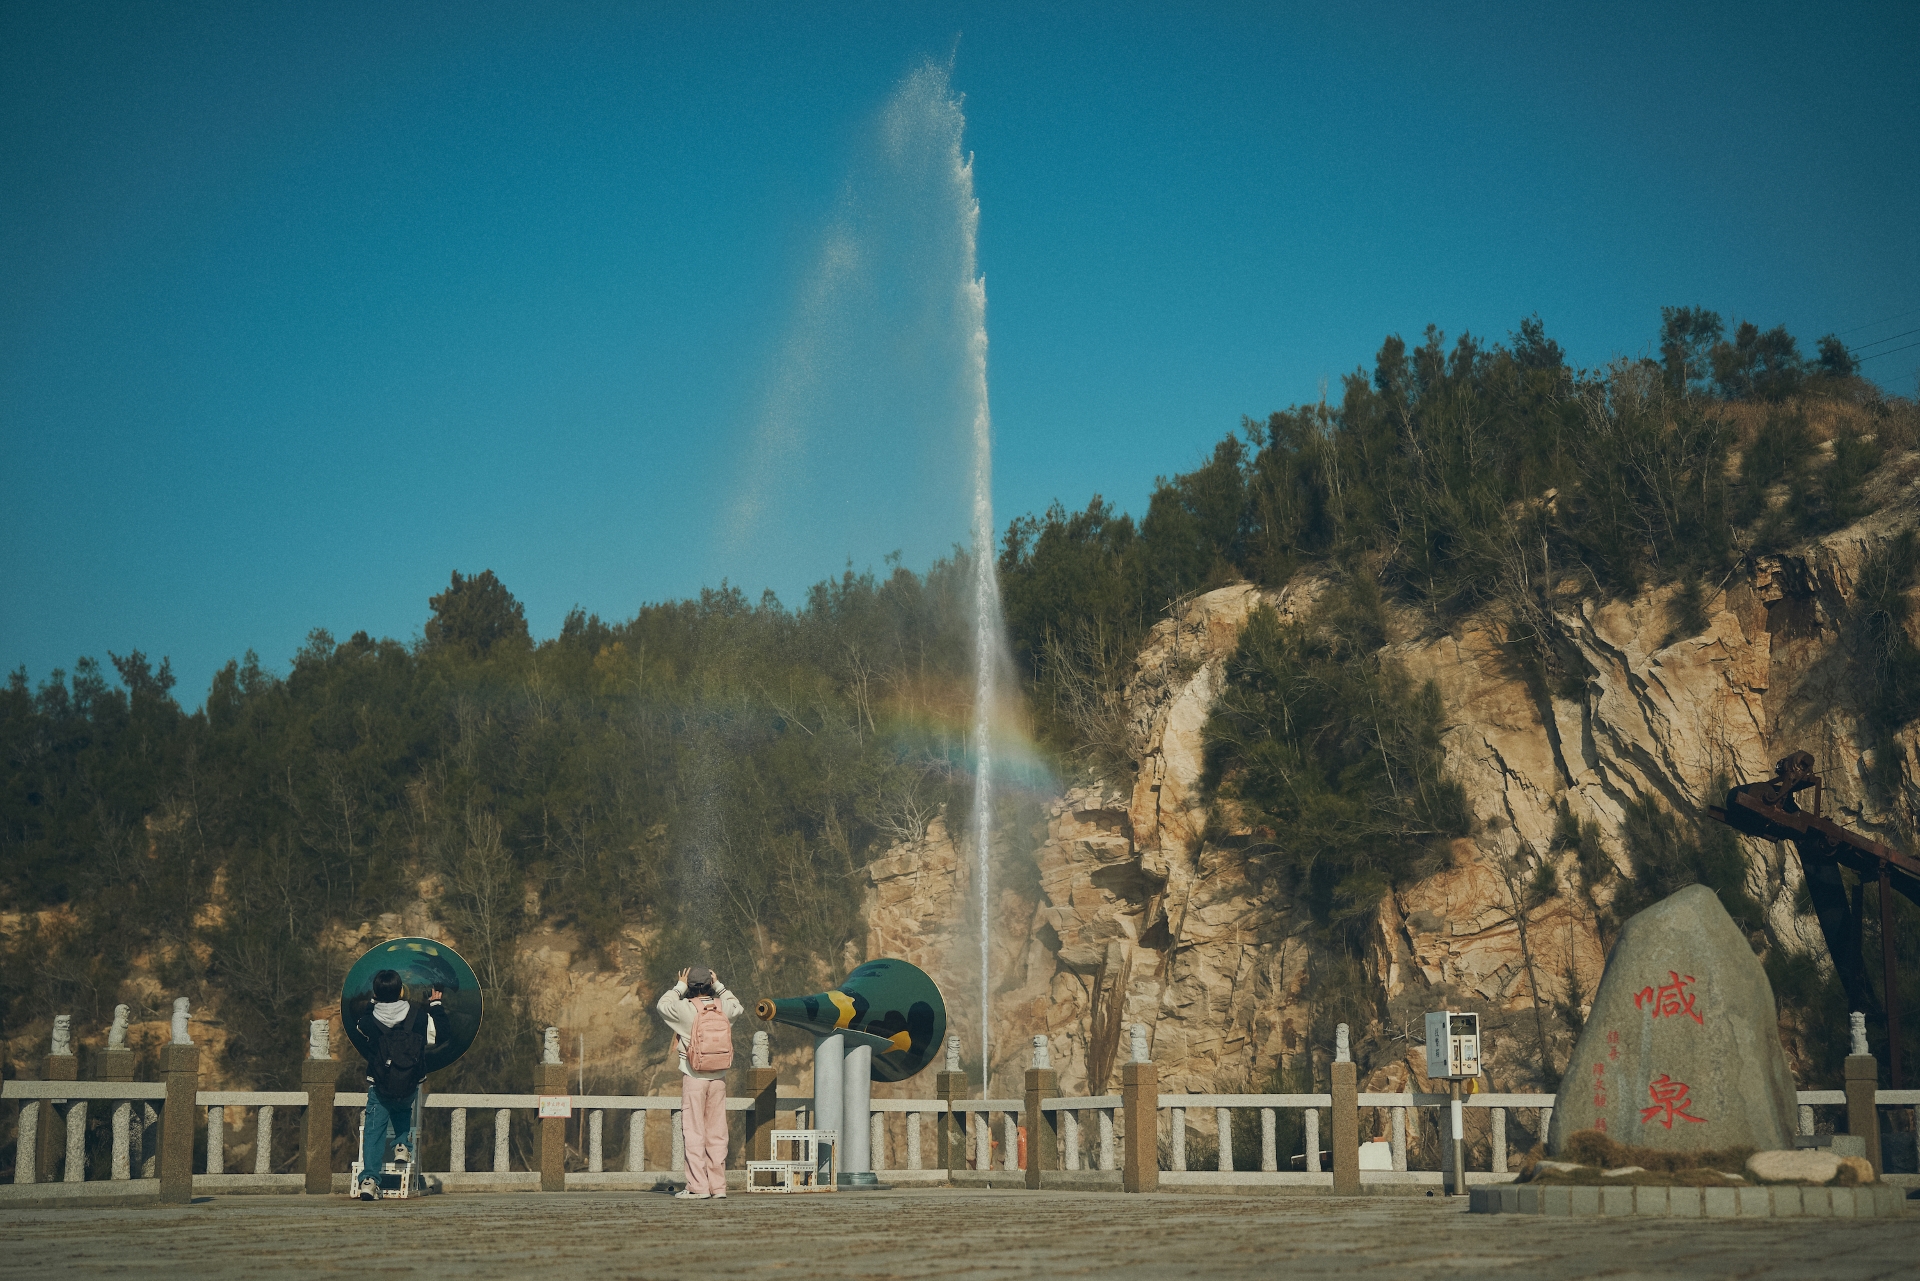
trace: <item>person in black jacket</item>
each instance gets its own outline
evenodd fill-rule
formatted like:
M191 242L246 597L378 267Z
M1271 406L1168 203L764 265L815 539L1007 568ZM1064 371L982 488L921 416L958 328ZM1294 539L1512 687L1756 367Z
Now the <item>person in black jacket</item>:
M371 984L375 1003L359 1020L356 1028L375 1049L367 1062L368 1095L363 1140L362 1178L357 1192L362 1200L375 1200L379 1194L378 1176L386 1158L387 1136L391 1129L395 1161L410 1160L408 1145L416 1096L425 1075L424 1062L429 1041L428 1026L430 1019L435 1040L446 1032L441 991L433 988L424 1006L406 1001L401 976L392 969L378 971Z

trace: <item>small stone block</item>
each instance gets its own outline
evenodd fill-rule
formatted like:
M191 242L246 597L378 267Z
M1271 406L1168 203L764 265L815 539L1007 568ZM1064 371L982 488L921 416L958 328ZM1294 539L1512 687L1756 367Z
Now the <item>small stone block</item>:
M1673 1217L1695 1218L1702 1217L1704 1210L1701 1187L1668 1187L1669 1214Z
M1478 1213L1483 1214L1497 1212L1489 1203L1488 1190L1484 1188L1471 1188L1469 1192L1469 1213Z
M1543 1212L1542 1199L1542 1189L1529 1186L1514 1189L1516 1196L1516 1212L1524 1214L1539 1214Z
M1823 1187L1808 1187L1801 1189L1801 1214L1806 1217L1831 1217L1832 1212L1830 1189Z
M1599 1187L1600 1199L1600 1211L1604 1216L1615 1217L1631 1216L1634 1212L1634 1190L1631 1186Z
M1767 1218L1772 1216L1771 1188L1762 1186L1734 1188L1739 1209L1739 1217Z
M1557 1217L1568 1217L1571 1211L1573 1189L1569 1187L1549 1187L1539 1189L1541 1206L1540 1214Z
M1858 1216L1856 1195L1859 1189L1846 1187L1829 1188L1833 1216L1837 1218L1852 1218Z
M1737 1189L1729 1187L1709 1187L1701 1189L1704 1215L1711 1218L1726 1218L1737 1217L1739 1212Z
M1905 1207L1905 1193L1903 1189L1889 1185L1875 1185L1871 1190L1873 1197L1873 1213L1877 1216L1887 1217L1902 1214Z
M1495 1193L1496 1211L1500 1213L1516 1213L1520 1205L1518 1196L1520 1189L1511 1185L1505 1185L1490 1190Z
M1664 1217L1670 1214L1669 1189L1665 1187L1643 1186L1633 1189L1635 1214L1645 1217Z
M1575 1186L1569 1189L1571 1199L1568 1213L1577 1216L1588 1216L1600 1214L1600 1188Z
M1797 1186L1783 1186L1772 1187L1773 1215L1777 1217L1800 1217L1803 1213L1803 1189Z

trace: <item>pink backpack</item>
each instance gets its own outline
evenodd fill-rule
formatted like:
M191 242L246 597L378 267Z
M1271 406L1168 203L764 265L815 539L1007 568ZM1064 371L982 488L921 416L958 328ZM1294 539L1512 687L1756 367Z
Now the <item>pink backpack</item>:
M684 1046L689 1067L696 1072L714 1072L731 1068L734 1053L731 1035L731 1026L717 999L710 997L696 998L692 1035Z

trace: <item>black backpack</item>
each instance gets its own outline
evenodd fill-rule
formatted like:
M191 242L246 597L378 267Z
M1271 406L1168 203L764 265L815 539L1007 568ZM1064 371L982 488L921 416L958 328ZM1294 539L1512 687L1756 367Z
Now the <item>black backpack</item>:
M426 1047L426 1039L421 1023L426 1014L420 1005L411 1005L406 1016L395 1026L388 1028L369 1016L374 1052L368 1063L368 1073L376 1092L387 1098L400 1099L412 1093L424 1076L421 1067Z

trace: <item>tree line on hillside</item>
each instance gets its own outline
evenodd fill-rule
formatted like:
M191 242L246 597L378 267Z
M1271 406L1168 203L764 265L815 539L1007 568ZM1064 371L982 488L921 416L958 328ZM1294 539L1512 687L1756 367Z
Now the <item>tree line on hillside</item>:
M811 990L858 952L863 864L943 813L964 837L970 677L965 551L918 574L899 567L823 580L794 608L726 586L611 622L574 611L554 638L534 643L519 604L491 572L452 576L415 643L314 632L282 676L249 655L219 671L198 711L181 707L168 666L135 652L34 682L17 670L0 690L0 1025L10 1030L61 1011L101 1024L140 966L168 993L218 993L228 1071L264 1086L293 1082L306 1010L336 990L352 930L428 890L497 999L480 1042L447 1085L527 1086L539 997L516 967L514 941L537 922L555 921L603 952L633 925L648 932L651 983L696 949L745 990ZM1532 319L1505 343L1386 340L1370 374L1347 378L1340 403L1294 406L1226 437L1197 469L1159 481L1139 523L1101 501L1014 520L997 555L1011 642L1042 739L1065 769L1123 770L1132 756L1119 690L1142 635L1173 601L1232 580L1275 585L1308 568L1335 584L1309 631L1257 617L1234 659L1213 730L1210 784L1265 830L1297 837L1255 854L1323 920L1336 959L1382 887L1400 882L1468 822L1462 797L1440 768L1436 703L1376 653L1388 606L1415 609L1440 626L1480 606L1503 611L1518 661L1545 683L1577 679L1540 618L1559 593L1616 594L1668 579L1709 586L1742 558L1845 523L1867 510L1882 459L1914 447L1914 410L1853 377L1840 347L1803 362L1789 337L1684 308L1667 312L1659 358L1578 373ZM1914 565L1911 543L1882 558L1857 634L1887 737L1915 714L1920 675L1901 612ZM1647 878L1726 878L1697 832L1648 819ZM1340 963L1323 965L1323 1009L1362 1009L1371 997ZM1014 795L998 821L1016 838L1033 827L1032 799ZM1594 837L1573 822L1565 841L1585 854Z
M1830 335L1807 361L1784 328L1732 327L1706 308L1666 308L1655 356L1579 372L1532 317L1502 344L1428 330L1418 347L1387 338L1371 369L1344 378L1339 401L1294 405L1222 439L1199 468L1158 482L1140 522L1100 500L1014 521L998 555L1011 632L1039 721L1063 754L1102 774L1125 768L1141 749L1122 692L1143 634L1175 601L1235 581L1278 587L1305 570L1329 584L1311 619L1288 626L1263 610L1245 628L1209 727L1208 785L1257 836L1246 857L1309 907L1321 929L1315 1025L1378 1023L1383 1012L1357 961L1383 890L1443 865L1447 842L1469 830L1464 798L1443 772L1438 695L1417 689L1382 651L1390 605L1443 629L1472 611L1491 611L1504 630L1507 656L1541 701L1581 691L1588 672L1552 624L1552 611L1582 597L1612 598L1671 583L1669 621L1675 638L1704 630L1708 600L1741 563L1857 521L1904 482L1881 467L1920 445L1920 412L1859 378L1851 354ZM1566 815L1550 850L1515 849L1501 872L1516 905L1536 906L1559 892L1582 894L1605 934L1624 916L1687 883L1706 882L1757 937L1772 930L1745 887L1745 862L1730 830L1648 804L1635 807L1623 832L1633 874L1611 894L1593 893L1614 874L1592 827ZM1870 789L1897 816L1901 753L1893 734L1920 714L1920 658L1905 625L1917 561L1911 533L1870 557L1845 634L1851 697L1875 752ZM1770 946L1768 968L1826 1069L1837 1070L1843 1000L1813 959ZM1920 1001L1920 915L1900 938ZM1577 885L1557 883L1562 851L1576 852ZM1577 1028L1577 998L1559 1016Z

